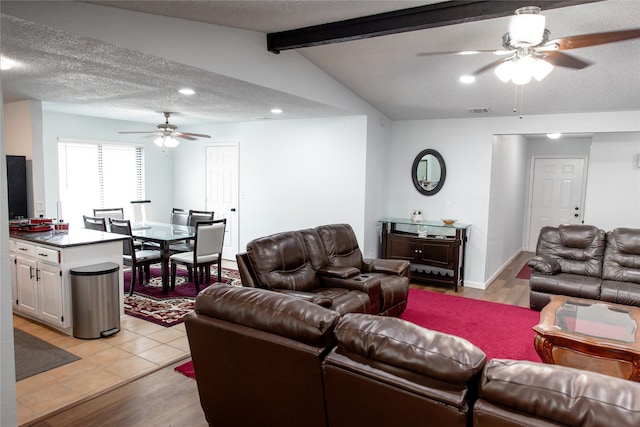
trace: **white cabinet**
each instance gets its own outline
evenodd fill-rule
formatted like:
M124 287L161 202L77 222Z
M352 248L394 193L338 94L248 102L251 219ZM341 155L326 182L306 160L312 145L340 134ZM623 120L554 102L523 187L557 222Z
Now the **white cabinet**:
M65 302L65 290L60 263L61 259L60 252L54 249L30 244L20 241L16 241L15 270L15 285L16 291L14 307L15 311L43 321L56 327L65 328L70 327L70 311L68 306Z
M71 269L107 262L115 263L119 266L120 314L124 315L124 304L122 262L122 235L79 229L60 234L55 234L50 232L11 236L9 242L11 262L11 270L13 309L15 313L46 324L70 335L73 331L73 304L71 292Z

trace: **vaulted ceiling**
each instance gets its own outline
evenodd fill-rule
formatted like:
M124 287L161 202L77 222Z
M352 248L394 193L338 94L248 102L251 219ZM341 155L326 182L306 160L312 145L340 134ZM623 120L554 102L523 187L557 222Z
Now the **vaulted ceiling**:
M482 13L469 9L474 2L454 2L465 5L465 14L448 25L369 38L352 37L351 41L299 48L295 50L393 120L448 118L512 115L514 107L526 114L546 114L609 111L640 110L640 39L571 50L571 54L594 63L581 71L556 67L545 80L524 86L516 101L516 86L499 81L492 72L483 73L472 85L462 85L458 78L495 60L491 54L467 56L449 55L417 56L422 52L481 50L501 50L502 36L508 29L508 10L497 17L477 20ZM30 68L2 71L3 102L24 99L43 100L47 109L130 120L158 122L157 112L169 108L195 120L226 122L260 119L273 101L285 106L288 118L329 116L344 113L335 107L175 62L168 58L154 57L17 18L11 14L20 4L2 1L1 54L30 64ZM244 29L269 34L416 7L450 7L448 2L420 1L98 1L85 3ZM640 27L640 2L612 0L558 7L577 2L521 2L541 5L552 38ZM168 92L164 88L178 84L174 76L186 76L210 89L199 94L197 103ZM483 2L482 7L489 10L492 4L506 2Z

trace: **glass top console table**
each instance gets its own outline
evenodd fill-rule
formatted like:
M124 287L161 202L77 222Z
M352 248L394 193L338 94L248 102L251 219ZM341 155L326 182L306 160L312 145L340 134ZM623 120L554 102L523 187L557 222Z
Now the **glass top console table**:
M470 224L456 223L449 225L445 224L441 221L413 221L407 218L390 218L379 221L382 225L381 236L381 257L389 259L399 259L411 261L412 280L429 284L453 286L456 292L464 283L464 264L466 243L470 233Z

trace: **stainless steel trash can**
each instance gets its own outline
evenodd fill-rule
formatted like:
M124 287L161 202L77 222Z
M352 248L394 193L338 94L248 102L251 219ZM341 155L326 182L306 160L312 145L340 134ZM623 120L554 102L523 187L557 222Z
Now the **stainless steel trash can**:
M105 337L112 335L120 331L119 288L119 265L115 263L102 263L83 267L74 268L70 270L71 278L71 288L73 320L73 335L78 338L89 339Z

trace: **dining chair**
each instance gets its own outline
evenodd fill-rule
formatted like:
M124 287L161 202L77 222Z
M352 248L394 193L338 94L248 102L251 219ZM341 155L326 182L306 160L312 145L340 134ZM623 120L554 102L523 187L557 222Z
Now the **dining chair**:
M133 294L137 273L139 273L139 282L141 286L144 282L143 271L146 276L147 282L150 278L150 265L161 262L161 252L157 250L152 250L144 249L136 251L134 247L130 220L109 218L110 232L130 236L123 243L123 264L131 266L132 272L129 295Z
M217 274L218 280L221 280L222 268L222 254L226 224L226 219L198 221L196 225L196 234L194 242L194 246L193 251L177 253L170 256L171 266L171 278L170 285L172 290L175 289L175 283L177 268L177 264L182 264L187 266L187 268L193 271L193 281L195 285L196 295L199 293L199 284L204 282L206 272L206 281L208 284L211 280L210 266L216 263L218 268Z
M188 212L183 209L177 208L173 208L171 214L170 223L176 225L188 225L189 220L189 216Z
M214 211L209 211L189 210L187 221L187 225L192 227L196 227L197 223L201 221L210 221L214 219ZM183 241L174 243L170 245L170 253L188 252L193 251L194 246L193 239L188 241Z
M107 222L105 217L95 217L83 215L84 228L89 229L106 232L107 230Z
M136 223L143 222L153 221L153 218L151 204L151 200L136 200L130 202L132 210L132 222Z
M124 208L93 208L93 217L101 217L105 218L107 226L108 231L110 226L109 221L110 218L119 219L124 219Z

